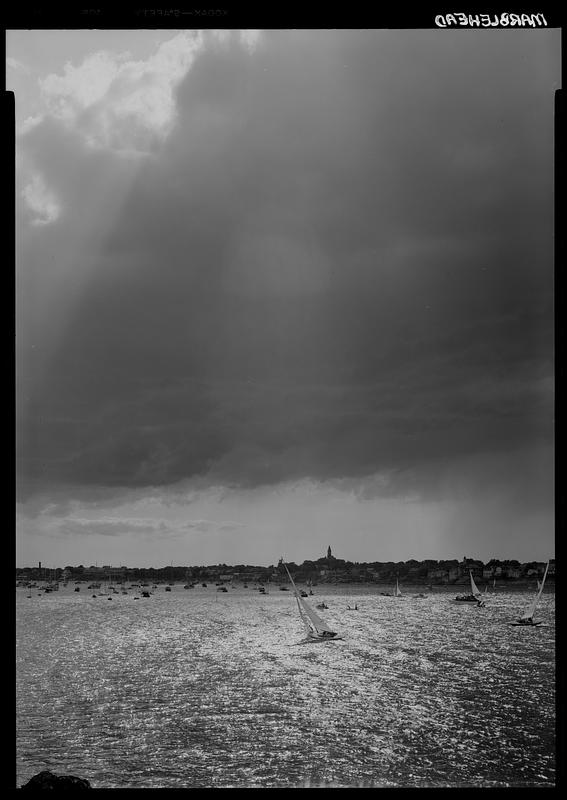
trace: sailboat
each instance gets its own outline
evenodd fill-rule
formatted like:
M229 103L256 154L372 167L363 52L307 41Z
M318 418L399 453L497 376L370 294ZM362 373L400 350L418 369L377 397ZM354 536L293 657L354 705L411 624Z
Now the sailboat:
M545 570L544 575L535 597L526 610L515 622L509 623L514 626L538 626L542 624L542 620L534 620L533 618L543 590L549 566L549 562L548 562Z
M393 592L380 592L381 597L382 596L392 597L403 597L403 595L399 587L399 581L397 577L396 582L396 586Z
M306 628L307 636L304 642L310 642L336 640L342 638L334 631L330 628L326 622L319 617L306 600L302 597L293 580L286 565L284 564L287 573L295 595L301 619Z
M478 605L484 605L484 601L482 600L482 596L476 584L472 575L472 571L469 570L470 582L470 594L465 594L459 595L451 602L462 603L475 603Z

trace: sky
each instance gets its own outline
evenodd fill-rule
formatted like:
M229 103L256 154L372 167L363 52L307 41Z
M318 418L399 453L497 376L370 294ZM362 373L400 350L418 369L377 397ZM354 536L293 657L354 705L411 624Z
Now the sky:
M353 561L462 558L544 560L554 556L553 105L561 68L558 30L10 30L6 36L6 85L16 96L16 565L270 564L322 557L330 545L335 556Z

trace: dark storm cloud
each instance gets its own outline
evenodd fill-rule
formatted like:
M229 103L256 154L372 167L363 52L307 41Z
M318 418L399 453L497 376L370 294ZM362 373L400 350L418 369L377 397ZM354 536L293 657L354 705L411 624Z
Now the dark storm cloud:
M179 122L160 152L137 166L108 153L87 152L72 135L47 122L30 132L23 146L68 207L66 216L22 245L19 362L20 399L19 432L20 486L64 483L137 486L165 485L203 473L218 481L246 486L306 476L320 478L363 475L552 439L552 85L556 77L549 32L486 32L298 31L268 33L255 53L238 46L212 46L199 55L177 94Z

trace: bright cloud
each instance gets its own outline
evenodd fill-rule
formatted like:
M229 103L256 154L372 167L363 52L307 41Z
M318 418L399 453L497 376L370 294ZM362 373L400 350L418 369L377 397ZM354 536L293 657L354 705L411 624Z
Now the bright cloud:
M160 534L170 536L180 535L192 531L211 534L229 531L245 527L242 523L231 521L219 521L204 519L199 519L184 521L172 521L163 519L110 516L102 516L94 519L81 517L68 517L60 521L57 527L60 533L73 535L80 534L97 534L105 536L118 536L126 534Z
M18 122L18 135L23 136L39 126L47 118L53 119L78 136L88 147L109 150L118 155L141 156L151 153L170 133L176 121L175 89L186 76L198 54L211 45L228 46L235 36L242 47L251 52L256 48L260 31L181 31L157 47L156 51L145 60L133 60L129 51L120 53L102 50L87 55L79 65L67 62L60 74L52 73L38 81L40 96L37 112ZM33 215L33 225L45 225L55 221L60 216L60 207L54 194L47 186L43 177L36 175L23 190L22 195ZM10 57L6 60L9 67L20 74L30 72L18 59Z
M234 529L246 527L243 523L241 523L230 521L213 521L204 519L202 520L192 520L186 523L187 528L193 529L204 533L236 530Z
M185 76L202 45L203 35L198 32L182 32L160 45L156 52L145 61L132 61L128 53L115 54L104 51L91 54L77 67L67 62L62 75L50 74L40 82L43 99L50 114L81 133L88 145L121 150L148 151L154 142L162 140L169 132L175 120L174 89Z
M48 188L40 175L35 175L22 191L22 195L28 206L35 216L31 223L35 225L46 225L57 220L60 214L60 207L54 194Z
M252 29L248 29L240 32L240 40L251 53L257 47L261 31Z
M100 51L90 55L78 66L67 63L62 74L51 74L39 82L43 100L50 114L81 134L89 146L107 148L121 152L146 153L167 136L175 123L176 113L174 90L188 72L196 56L209 42L228 43L233 33L229 31L213 32L207 35L200 31L182 31L161 45L146 61L132 60L129 53L115 53ZM240 43L250 52L256 48L260 31L246 30L240 32Z
M25 64L18 59L11 57L6 57L6 65L13 70L20 73L25 74L29 74L30 70Z
M128 533L155 533L167 531L167 525L163 520L110 517L102 517L95 519L69 517L59 524L60 532L74 535L79 533L96 534L112 536Z

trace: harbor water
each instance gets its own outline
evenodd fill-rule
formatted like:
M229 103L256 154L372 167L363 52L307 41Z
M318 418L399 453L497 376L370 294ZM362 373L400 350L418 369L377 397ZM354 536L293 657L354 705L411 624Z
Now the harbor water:
M272 588L264 596L250 586L219 592L215 586L154 588L150 597L142 598L140 589L128 589L128 593L96 596L82 583L78 593L72 584L53 593L16 589L17 786L43 770L87 778L93 788L292 788L308 786L349 787L539 787L555 785L555 638L553 590L543 593L537 615L545 624L534 629L510 626L536 591L492 591L483 608L450 602L456 591L433 589L423 599L412 595L428 589L412 589L402 598L380 596L379 588L314 586L313 606L324 600L329 609L319 612L344 638L338 641L300 645L304 633L293 594Z

